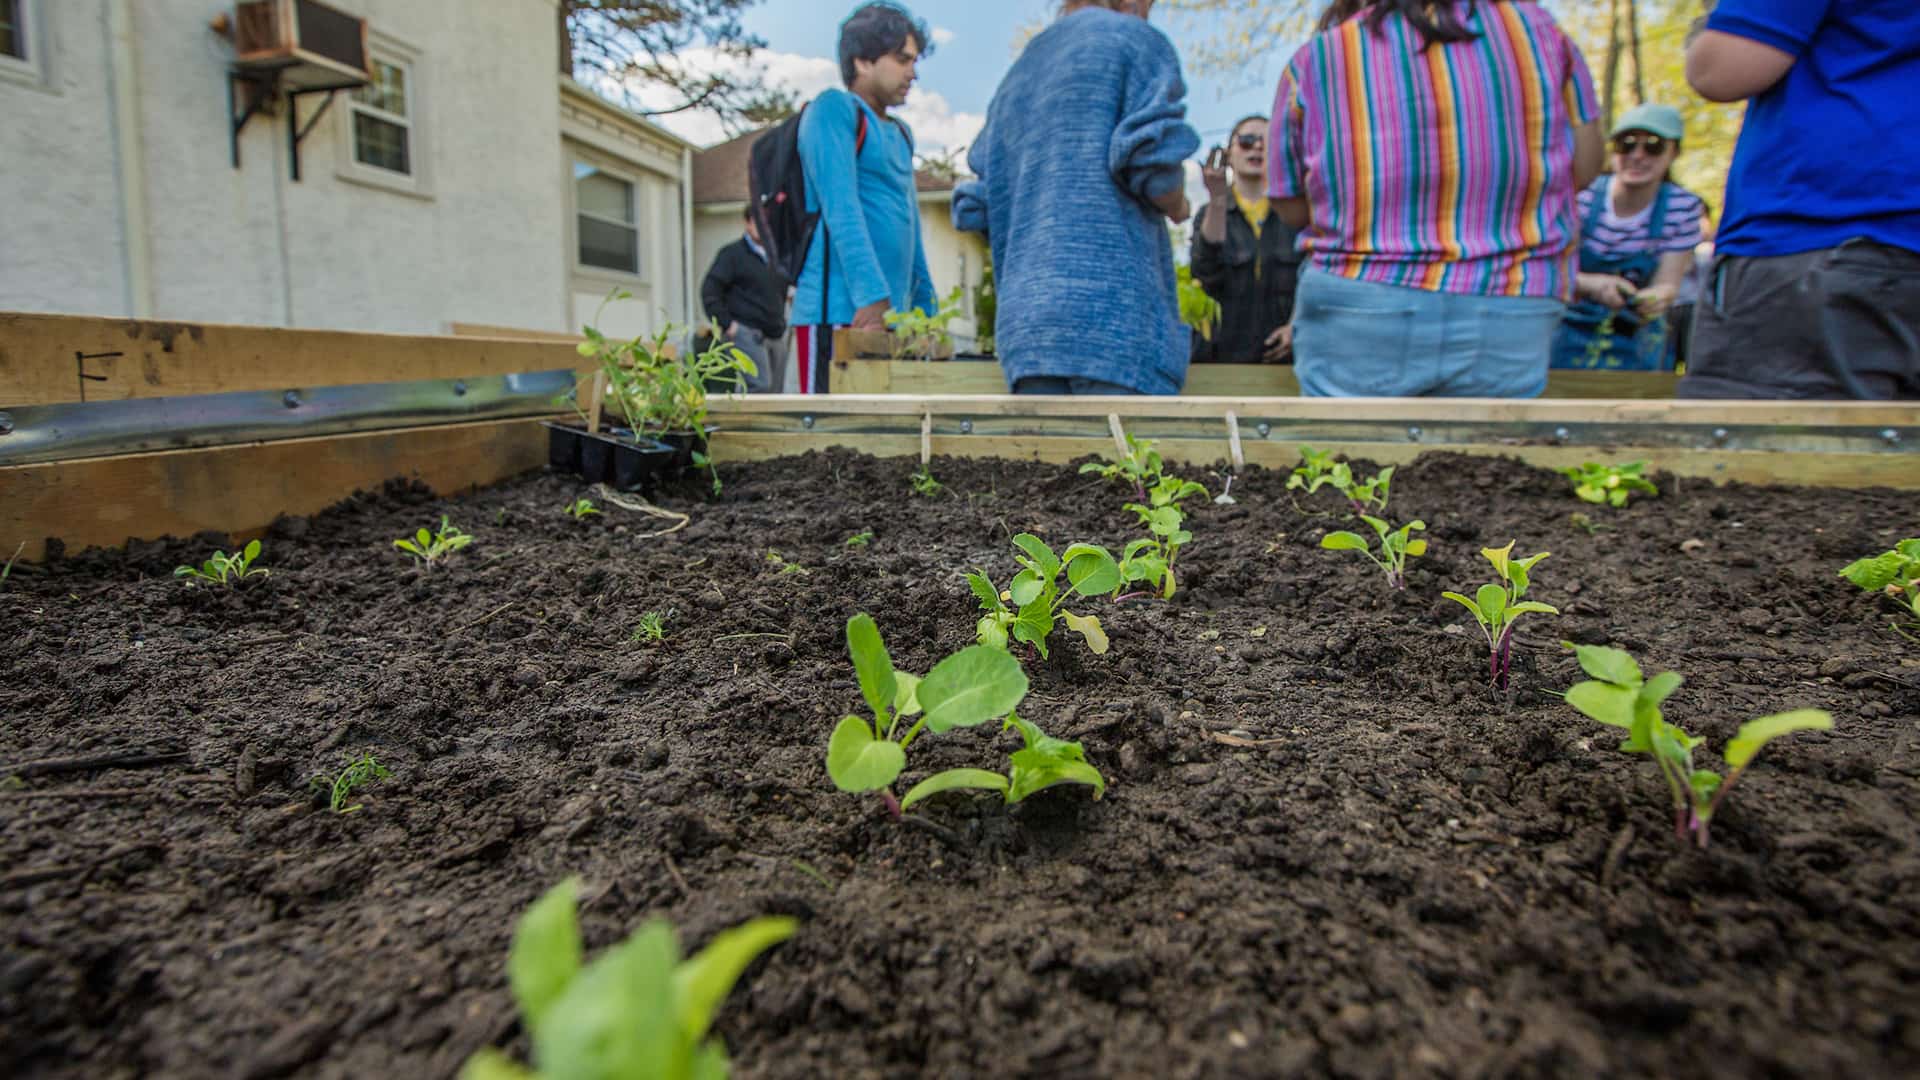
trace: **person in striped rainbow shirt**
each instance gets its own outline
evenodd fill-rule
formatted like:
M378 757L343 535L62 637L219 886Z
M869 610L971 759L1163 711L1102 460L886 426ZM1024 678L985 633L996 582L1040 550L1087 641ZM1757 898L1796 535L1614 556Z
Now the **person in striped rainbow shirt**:
M1296 53L1278 82L1269 140L1269 191L1281 220L1302 231L1303 269L1293 318L1296 368L1303 393L1312 396L1416 396L1533 397L1544 392L1553 336L1575 285L1580 237L1574 197L1599 175L1605 156L1592 77L1583 56L1542 6L1504 0L1334 0L1314 37Z

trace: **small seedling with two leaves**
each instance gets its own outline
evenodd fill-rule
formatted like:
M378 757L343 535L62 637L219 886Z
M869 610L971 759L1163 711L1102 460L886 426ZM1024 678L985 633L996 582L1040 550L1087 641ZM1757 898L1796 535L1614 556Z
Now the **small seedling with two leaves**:
M806 576L810 575L810 571L802 565L788 561L776 550L769 549L766 554L765 559L769 564L778 568L777 576L797 575Z
M326 794L330 811L336 814L351 814L363 808L363 804L346 805L357 789L375 781L389 778L393 775L369 753L350 763L337 775L330 777L324 774L317 774L310 780L309 787L314 794Z
M586 964L577 913L579 881L568 878L527 909L515 930L507 965L508 981L531 1041L536 1073L494 1049L481 1050L464 1064L459 1080L617 1080L724 1080L730 1070L725 1047L718 1037L708 1037L714 1015L747 967L765 951L792 936L799 923L788 916L761 917L717 934L704 950L683 961L675 931L665 919L651 919L627 939Z
M1693 752L1704 741L1665 721L1660 706L1683 682L1681 675L1670 671L1645 680L1638 664L1626 651L1566 642L1591 680L1573 685L1564 696L1567 704L1596 722L1626 730L1629 736L1619 746L1623 752L1651 754L1659 767L1673 800L1675 837L1684 844L1691 837L1703 849L1708 846L1710 824L1717 809L1760 750L1773 738L1800 731L1833 729L1830 713L1809 708L1755 719L1744 724L1724 748L1723 755L1731 770L1726 776L1694 766Z
M1894 548L1880 555L1856 561L1841 570L1839 574L1865 591L1887 595L1902 607L1902 615L1890 626L1895 632L1920 644L1920 539L1904 539Z
M451 524L447 516L443 514L438 531L431 532L426 528L419 529L414 537L395 540L393 545L422 565L429 568L441 559L472 544L474 537Z
M1078 783L1093 786L1096 801L1104 794L1106 782L1102 774L1085 760L1084 750L1080 743L1047 736L1038 726L1010 712L1000 729L1017 728L1022 735L1024 748L1011 754L1009 771L1004 775L987 770L968 768L949 769L926 778L909 790L899 802L903 811L924 799L941 792L966 789L995 791L1003 794L1005 804L1014 804L1041 790L1062 783Z
M928 466L923 464L910 478L911 491L921 497L932 498L938 496L944 489L945 485L939 481L932 475Z
M968 647L942 660L923 678L895 669L873 618L862 612L847 622L847 640L862 695L871 711L872 720L847 714L832 732L825 762L837 789L851 793L878 792L896 819L902 811L890 788L906 766L906 751L923 730L938 734L960 727L973 727L1012 713L1027 692L1028 680L1017 661L1003 649L980 645ZM903 723L918 716L903 732Z
M1529 574L1533 566L1548 556L1546 551L1522 558L1514 558L1511 554L1515 541L1500 549L1484 548L1481 553L1494 567L1498 581L1480 586L1473 599L1451 591L1442 594L1472 611L1490 646L1490 679L1498 690L1505 691L1509 685L1514 627L1521 615L1532 613L1559 615L1558 609L1543 603L1523 599L1530 585Z
M1658 488L1641 475L1648 464L1644 460L1619 465L1587 462L1560 470L1571 481L1575 495L1584 502L1618 508L1624 506L1635 492L1658 496Z
M1116 587L1116 599L1129 599L1141 595L1156 595L1169 600L1177 589L1174 568L1180 549L1192 540L1192 532L1184 528L1186 516L1178 502L1191 495L1205 495L1203 485L1171 476L1162 476L1148 493L1148 503L1128 503L1125 508L1136 513L1140 524L1148 529L1149 535L1129 542L1123 550L1120 567L1123 588L1126 584L1138 582L1146 587L1146 592L1120 598Z
M1385 520L1361 513L1360 518L1377 534L1380 552L1376 557L1364 537L1349 531L1333 531L1322 537L1321 548L1328 550L1357 550L1383 570L1391 587L1397 591L1406 587L1406 563L1409 558L1424 555L1427 549L1427 540L1410 538L1413 531L1425 531L1424 521L1416 520L1394 529Z
M583 520L589 516L603 514L590 499L580 498L564 506L563 512L578 520Z
M1096 545L1075 543L1057 557L1050 547L1031 534L1021 533L1012 540L1021 553L1015 560L1022 568L1005 591L997 589L983 571L968 572L967 579L986 614L975 624L979 645L1005 650L1010 638L1033 646L1043 659L1048 656L1047 639L1058 621L1082 635L1092 653L1105 654L1109 642L1097 616L1075 614L1064 607L1074 597L1089 598L1107 593L1121 585L1122 573L1110 552Z
M671 607L664 612L656 610L649 610L641 615L630 638L633 642L651 645L663 642L666 638L665 623L674 616L675 612Z
M176 567L174 576L187 579L189 583L232 588L244 584L250 579L267 577L270 573L266 568L253 565L261 553L262 543L256 539L248 543L243 549L230 554L218 550L199 567L185 565Z

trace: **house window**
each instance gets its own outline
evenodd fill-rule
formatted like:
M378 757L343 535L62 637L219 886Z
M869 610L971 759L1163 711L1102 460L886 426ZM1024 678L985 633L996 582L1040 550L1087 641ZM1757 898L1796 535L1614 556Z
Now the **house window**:
M635 274L639 273L639 246L635 184L584 162L574 162L578 231L578 258L581 265Z
M30 62L38 59L30 54L27 0L0 0L0 58L8 58L22 62Z
M411 75L410 66L374 58L371 65L372 82L354 91L351 106L354 158L359 163L406 176L413 176Z

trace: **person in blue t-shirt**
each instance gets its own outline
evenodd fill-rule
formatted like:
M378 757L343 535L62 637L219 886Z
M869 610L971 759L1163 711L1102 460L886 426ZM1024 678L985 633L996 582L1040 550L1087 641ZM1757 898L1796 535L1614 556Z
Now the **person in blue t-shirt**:
M1687 52L1687 78L1710 101L1750 101L1728 179L1724 219L1716 237L1716 260L1696 310L1690 364L1678 394L1695 398L1920 399L1920 4L1913 0L1720 0Z
M800 358L800 393L826 393L832 326L884 331L887 312L918 309L932 315L936 309L919 216L911 131L888 111L904 104L917 76L917 62L933 47L926 25L893 2L873 2L858 8L841 26L838 50L845 89L824 90L804 111L798 133L798 150L806 180L808 209L822 213L795 289L792 321L796 327L794 354Z

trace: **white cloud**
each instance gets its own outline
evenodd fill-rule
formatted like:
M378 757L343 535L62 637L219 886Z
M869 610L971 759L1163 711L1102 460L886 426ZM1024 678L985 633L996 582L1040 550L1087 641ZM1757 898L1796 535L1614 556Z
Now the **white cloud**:
M933 43L937 46L944 46L955 40L957 36L955 32L944 26L935 26L932 30Z

